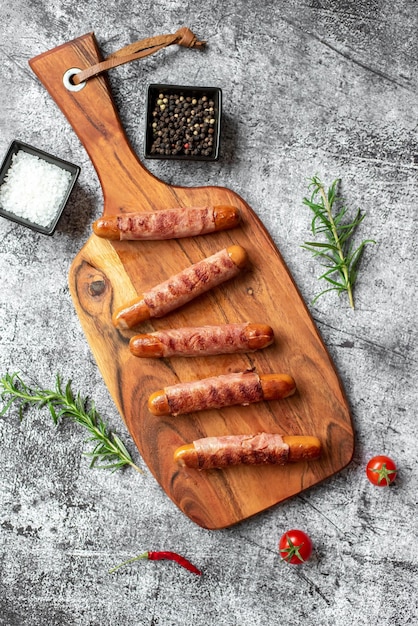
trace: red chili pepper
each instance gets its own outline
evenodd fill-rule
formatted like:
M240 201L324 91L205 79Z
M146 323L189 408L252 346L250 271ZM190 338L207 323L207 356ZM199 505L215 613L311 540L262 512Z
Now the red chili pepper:
M147 555L149 560L173 560L186 569L198 575L203 573L198 569L189 561L184 557L176 553L169 551L157 551L159 552L148 551Z
M114 572L121 567L141 559L155 560L171 560L176 562L183 567L193 573L198 575L202 575L202 572L198 569L189 561L184 557L176 553L169 551L147 551L122 563L109 571L110 574Z

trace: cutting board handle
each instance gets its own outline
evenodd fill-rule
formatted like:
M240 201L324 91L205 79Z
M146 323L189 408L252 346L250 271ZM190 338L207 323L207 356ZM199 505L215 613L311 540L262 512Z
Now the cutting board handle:
M158 196L158 188L166 188L166 184L159 180L146 169L133 150L122 126L111 92L107 77L103 74L71 89L70 69L84 70L101 61L102 57L94 33L89 33L31 59L29 65L67 118L89 155L98 175L104 196L104 213L110 214L122 211L141 210L142 198L149 204L149 200L142 190L152 185Z

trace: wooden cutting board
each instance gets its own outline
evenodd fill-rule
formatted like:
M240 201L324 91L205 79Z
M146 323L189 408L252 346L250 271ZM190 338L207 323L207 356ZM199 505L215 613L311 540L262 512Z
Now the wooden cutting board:
M177 207L229 204L238 206L242 214L242 226L233 230L193 238L159 242L110 242L92 235L74 259L69 272L70 291L83 329L109 391L147 466L166 493L189 518L202 527L216 529L232 525L288 498L331 476L346 466L352 458L354 441L350 412L339 377L310 315L280 254L262 223L244 200L231 190L219 187L185 188L166 184L148 172L131 147L122 126L105 75L90 79L81 91L70 91L63 85L63 75L70 68L84 69L102 60L94 34L90 33L32 59L29 64L69 121L88 153L98 173L104 196L103 214L133 211L146 211ZM115 309L142 292L192 264L232 244L244 245L250 257L250 267L240 276L161 319L144 323L143 332L184 326L252 321L272 325L276 338L274 345L253 354L156 360L135 358L129 351L128 342L134 332L123 332L112 327L111 316ZM297 383L297 393L289 399L197 413L185 416L158 418L149 413L146 404L151 393L168 385L255 367L258 373L289 373ZM261 432L317 435L323 444L323 455L320 461L277 467L233 467L223 470L200 471L175 467L172 459L175 448L204 436ZM141 498L141 481L134 481L133 487Z

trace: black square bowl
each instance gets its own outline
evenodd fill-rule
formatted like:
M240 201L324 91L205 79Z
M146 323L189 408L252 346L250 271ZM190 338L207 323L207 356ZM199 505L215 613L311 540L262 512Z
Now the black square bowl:
M222 93L221 88L185 86L161 84L151 84L148 89L144 156L149 159L166 159L208 161L216 161L219 157L221 126Z
M80 172L80 167L20 141L17 140L12 142L1 166L0 173L0 189L3 184L7 175L12 172L13 162L13 156L20 151L29 154L70 173L69 181L64 193L57 205L52 218L48 225L42 225L18 215L8 210L3 207L0 199L0 216L27 227L35 231L48 235L52 235L64 210ZM27 191L31 193L34 202L36 202L37 196L37 191L42 188L40 183L38 188L38 186L31 181L32 187Z

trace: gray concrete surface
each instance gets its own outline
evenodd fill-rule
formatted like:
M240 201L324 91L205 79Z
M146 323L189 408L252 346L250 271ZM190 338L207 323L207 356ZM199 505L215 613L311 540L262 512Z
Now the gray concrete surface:
M417 583L416 327L418 166L417 125L417 2L311 0L203 2L172 0L73 3L68 0L2 3L0 51L1 116L0 154L15 137L81 165L82 174L55 236L46 238L0 218L0 373L18 370L43 385L53 385L56 372L73 380L73 388L93 398L113 429L124 438L135 459L142 464L103 383L77 319L68 291L67 274L71 261L90 234L92 221L101 214L102 191L89 159L69 125L28 67L29 58L93 30L105 55L133 41L187 25L209 43L203 55L173 48L154 57L113 70L110 76L114 96L129 137L138 153L142 153L146 86L154 82L220 86L224 95L224 127L220 161L208 164L148 162L148 168L165 181L185 185L222 184L240 193L261 217L285 259L336 364L351 405L357 446L351 466L322 484L235 527L213 533L197 527L178 511L146 470L143 476L128 470L113 474L91 469L83 455L85 433L70 423L54 429L47 412L29 411L21 423L13 410L1 418L0 511L0 623L7 626L142 625L250 626L312 624L319 626L401 626L418 623ZM366 251L358 278L355 312L332 293L309 305L318 290L319 265L300 246L309 236L310 215L302 203L309 177L317 172L327 183L340 176L347 204L368 213L358 237L374 237L378 244ZM293 526L305 529L314 540L314 557L303 566L294 568L280 561L276 547L279 536ZM201 579L169 563L141 562L109 576L108 568L146 549L172 549L187 556L205 571ZM369 485L364 472L368 458L378 453L390 454L401 468L394 487L384 490Z

